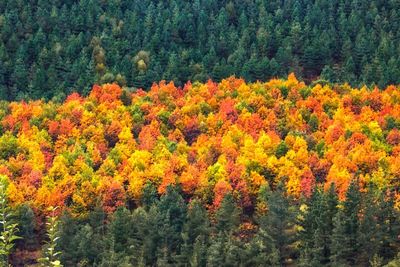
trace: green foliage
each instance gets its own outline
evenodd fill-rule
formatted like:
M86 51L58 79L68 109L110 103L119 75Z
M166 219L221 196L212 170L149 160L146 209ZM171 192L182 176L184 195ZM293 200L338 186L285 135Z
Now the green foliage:
M18 153L18 147L17 138L10 133L6 133L0 137L0 159L6 159L17 155Z
M38 246L38 241L36 237L36 220L34 212L28 204L24 204L19 207L16 212L16 219L19 224L18 231L18 235L22 239L17 242L18 246L27 249L33 249Z
M148 185L150 200L145 207L138 207L133 210L121 207L107 217L101 209L97 208L85 218L73 218L65 212L60 218L59 232L56 231L58 221L49 220L49 244L54 244L44 253L53 252L53 260L57 250L63 253L59 257L65 266L241 266L283 266L291 263L300 266L383 266L396 266L396 252L400 246L397 236L399 229L399 213L394 207L393 198L369 187L368 193L360 192L355 180L351 185L344 201L339 201L333 185L326 191L319 187L315 188L309 199L301 199L295 202L285 195L283 186L279 184L273 191L267 186L261 187L258 199L257 210L254 215L238 207L232 194L226 194L216 212L208 212L200 200L194 199L186 203L178 186L169 186L160 199L152 186ZM244 220L252 221L255 227L247 234L243 224ZM53 264L46 261L47 266L58 266ZM301 205L299 214L297 205ZM29 209L23 208L28 214Z
M235 202L232 194L226 194L219 208L216 213L216 222L217 220L216 227L217 231L221 233L231 234L236 229L239 224L240 215L240 211L237 206Z
M78 258L79 252L79 241L77 237L78 229L77 219L76 221L70 214L65 212L60 215L60 230L59 249L63 252L60 256L62 262L66 265L71 265L76 264L75 260ZM81 238L85 238L82 235Z
M332 232L334 228L333 219L337 212L338 199L334 190L334 186L332 185L329 191L325 194L322 188L315 188L312 195L307 204L307 208L302 212L299 218L299 224L302 228L299 232L300 248L301 253L300 262L301 266L321 266L330 262L330 254L331 256L330 248Z
M17 236L18 230L18 224L14 222L13 218L14 214L12 210L8 205L6 192L7 186L5 178L6 177L0 176L0 222L1 226L0 243L0 266L9 266L9 260L8 258L14 247L14 242L22 237Z
M346 200L343 204L343 208L339 210L334 218L334 230L332 234L331 255L331 260L333 264L339 265L355 264L355 260L354 256L359 252L359 245L357 235L359 228L358 216L361 206L361 196L359 191L358 182L354 180L351 184L346 194Z
M285 156L286 154L289 150L288 146L287 145L284 141L281 141L277 147L275 154L277 158L279 158Z
M310 117L309 122L308 120L308 124L309 126L311 131L313 132L317 131L319 126L319 122L318 117L314 114L313 113Z
M315 149L319 157L322 158L324 156L325 150L325 142L323 141L319 142L315 147Z
M294 241L293 237L294 229L295 215L289 204L289 199L285 197L283 185L280 183L275 191L269 191L267 194L267 201L268 211L264 214L260 214L257 220L259 224L259 231L258 238L261 238L265 255L273 265L274 263L284 264L285 260L290 258L289 254L290 248Z
M153 82L164 79L173 81L180 86L189 80L205 82L209 77L218 81L231 75L244 77L247 81L266 80L272 77L285 76L291 71L308 81L320 78L329 82L345 82L383 85L399 83L400 59L398 55L399 45L397 41L400 35L398 5L396 1L382 2L375 0L359 4L356 0L346 2L312 1L296 1L289 6L278 0L268 1L162 1L144 0L139 3L130 1L74 1L50 3L43 1L35 1L29 4L10 4L6 1L0 8L1 23L0 40L0 98L9 100L31 98L61 99L74 90L86 94L95 82L116 82L123 86L149 88ZM123 102L129 104L129 100L124 93ZM287 93L283 87L283 96Z
M142 202L143 206L146 210L147 212L150 208L150 207L158 201L158 196L157 189L153 183L149 182L144 186L144 187L142 195Z
M59 221L58 216L52 215L47 218L47 224L46 222L47 230L47 236L48 240L46 243L42 252L43 257L38 260L42 266L47 267L51 266L58 267L63 267L59 259L60 251L57 251L57 246L59 238ZM57 208L53 208L50 212L54 214L56 212Z
M209 236L211 232L210 223L207 212L200 202L197 200L193 200L190 204L187 214L186 221L183 228L182 236L183 244L181 250L181 254L177 257L179 261L185 263L189 262L195 266L206 266L207 249L207 245L209 241Z

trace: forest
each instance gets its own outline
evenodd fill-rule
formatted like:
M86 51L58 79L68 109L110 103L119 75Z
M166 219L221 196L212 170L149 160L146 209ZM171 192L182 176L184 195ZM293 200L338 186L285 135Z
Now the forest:
M400 267L400 0L220 0L51 0L0 0L0 267L87 267L91 266L112 267L251 267L266 266L305 267Z
M87 95L94 83L116 82L120 85L135 88L150 88L153 82L164 80L173 81L180 87L190 80L204 82L210 78L217 82L232 75L244 78L247 82L264 81L277 77L285 77L293 71L298 78L310 82L320 78L330 82L349 83L353 86L374 85L381 87L400 83L400 2L396 0L317 0L270 0L218 0L170 0L166 1L144 0L138 1L116 0L1 0L0 5L0 100L47 99L64 100L72 91Z
M287 79L273 79L267 82L246 83L243 79L231 77L220 82L186 83L183 88L164 82L155 84L147 91L139 89L133 92L116 84L95 85L86 97L73 92L63 103L40 100L0 103L0 212L3 228L0 252L3 261L19 266L44 262L44 266L389 266L399 266L400 258L400 191L400 88L392 85L382 89L317 83L311 87L290 74Z

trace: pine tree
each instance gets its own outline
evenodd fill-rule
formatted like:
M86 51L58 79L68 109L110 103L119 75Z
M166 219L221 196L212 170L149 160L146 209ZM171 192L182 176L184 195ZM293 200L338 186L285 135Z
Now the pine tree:
M195 266L205 266L206 262L206 254L205 256L206 247L210 233L210 224L207 212L203 206L200 201L195 199L190 204L187 215L182 234L183 243L180 255L178 256L179 260L182 264L192 261L196 262Z
M362 209L363 213L362 217L360 221L359 234L359 239L358 239L360 246L359 264L363 265L367 265L373 258L373 257L378 255L379 245L379 240L376 217L378 211L374 195L374 191L372 187L370 187L367 193L363 193Z
M346 196L346 200L344 201L343 206L338 212L334 218L334 228L331 243L331 257L330 257L332 264L337 266L348 265L354 265L357 260L357 256L359 252L359 219L358 217L360 213L361 197L358 184L358 180L353 180L348 189Z
M379 251L378 253L384 260L391 259L396 256L396 252L400 249L400 241L398 237L398 233L400 232L400 215L399 211L395 207L395 205L393 193L381 192L378 198L376 206L376 219L377 225L376 238L379 245Z
M102 253L102 258L100 264L97 266L102 267L131 267L135 266L130 263L130 256L125 254L126 253L118 253L116 247L115 249L115 244L114 239L112 236L108 242L108 247L104 253Z
M184 224L187 212L187 207L182 197L179 193L177 188L172 186L168 186L165 195L162 196L157 206L159 210L159 216L160 228L158 229L161 240L159 248L162 252L165 249L168 256L168 262L172 263L171 257L180 253L180 248L183 242L181 234L183 229Z
M321 80L322 79L332 83L336 82L336 76L335 72L331 66L327 65L326 64L322 70L320 78L321 76Z
M280 258L279 251L275 244L275 242L269 234L263 228L259 228L256 234L246 246L245 249L245 266L280 266Z
M237 227L239 224L240 215L240 211L237 206L232 195L233 194L226 194L219 208L216 213L216 228L217 232L227 234L225 235L229 235L234 231L235 231Z
M16 214L17 221L19 222L18 237L19 235L22 239L18 241L18 246L29 250L35 248L37 245L37 237L35 232L36 224L35 215L32 209L29 205L25 204L19 207Z
M193 247L192 253L188 262L189 262L191 266L196 266L203 267L207 266L207 252L208 244L207 237L201 236L199 236L195 241Z
M113 214L113 218L109 226L108 232L112 241L112 246L115 252L125 252L128 248L128 239L131 234L131 225L130 227L131 219L131 214L127 209L123 207L124 208L118 208Z
M157 188L155 187L153 183L149 182L144 186L141 200L142 204L146 210L147 211L149 210L151 206L157 202L158 200Z
M207 252L207 266L214 267L220 266L224 266L225 259L224 250L224 238L222 235L218 235L212 240Z
M78 228L77 221L67 212L63 212L60 217L60 221L59 248L63 252L60 257L62 262L67 266L77 264L76 259L78 258L77 240L76 235L77 237Z
M306 266L318 266L329 263L330 254L330 238L332 234L333 226L333 219L337 211L337 206L338 202L334 186L332 185L329 191L325 193L322 188L315 188L309 202L307 203L308 207L302 212L300 222L301 230L299 234L301 262L301 265Z
M281 266L289 259L291 250L290 248L293 242L294 228L294 212L289 209L289 200L284 194L284 188L282 184L279 184L275 191L270 191L268 195L268 200L267 205L268 209L266 213L260 216L258 220L259 224L259 230L261 235L265 240L265 246L268 239L272 239L272 242L268 245L269 247L265 250L269 253L267 255L274 263L276 258Z

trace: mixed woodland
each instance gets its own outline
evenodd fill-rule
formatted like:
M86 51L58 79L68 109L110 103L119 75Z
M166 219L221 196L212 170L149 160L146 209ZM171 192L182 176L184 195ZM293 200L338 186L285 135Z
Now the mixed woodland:
M73 92L61 103L40 100L25 102L1 102L0 168L2 205L8 224L17 223L17 228L9 232L19 238L12 242L8 259L16 265L36 260L42 248L54 248L56 262L69 266L382 266L398 266L400 222L399 218L400 196L400 91L398 87L376 88L353 88L347 84L340 85L318 84L309 87L291 74L287 80L274 79L267 82L246 83L243 79L231 77L220 82L188 83L182 88L175 86L173 82L154 84L149 91L139 90L132 93L116 84L95 85L87 98Z
M140 0L0 0L0 266L94 266L115 267L142 266L234 266L300 266L305 267L344 266L399 267L400 261L400 0L287 0L217 0Z

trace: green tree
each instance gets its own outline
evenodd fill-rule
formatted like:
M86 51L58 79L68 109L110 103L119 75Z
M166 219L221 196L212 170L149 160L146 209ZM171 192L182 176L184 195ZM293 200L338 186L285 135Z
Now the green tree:
M32 209L28 204L24 204L17 208L16 215L16 219L19 223L18 235L22 239L17 242L18 246L28 250L36 248L38 244L38 240L36 234L36 219L35 214Z
M13 210L8 206L7 195L6 196L7 184L7 178L4 176L0 176L0 222L1 226L0 243L0 264L3 266L9 266L9 257L14 247L14 242L21 238L17 235L18 229L18 224L14 222L13 218L14 214Z
M291 257L291 247L293 243L294 225L295 216L294 212L290 207L289 199L285 196L283 184L279 184L276 190L267 192L265 196L268 209L266 213L260 215L258 219L259 227L259 231L265 243L270 239L273 243L268 244L266 257L270 259L271 263L277 260L281 266Z
M59 249L63 252L60 256L61 260L66 266L75 265L77 264L78 253L77 244L77 234L79 226L77 220L72 217L68 212L64 211L61 215L59 221L60 219L59 228L60 226L59 241Z
M361 203L361 196L358 184L358 180L353 180L350 185L346 194L346 199L343 204L343 209L341 207L334 218L334 226L331 243L331 254L330 258L333 265L339 266L354 265L357 260L357 256L359 252L359 219L358 217L360 213Z
M168 263L173 263L172 257L179 254L181 246L183 242L181 233L182 233L187 212L187 208L185 203L177 188L172 186L168 186L165 195L162 196L157 204L159 211L159 218L157 218L160 223L160 228L158 229L160 238L160 246L158 247L161 251L165 250L168 255Z
M52 215L47 218L48 220L46 224L47 226L47 236L48 240L45 245L42 251L42 257L38 260L42 266L46 267L50 266L61 267L63 266L59 259L60 251L57 251L57 247L59 236L59 221L58 217L54 215L57 209L56 207L51 210Z
M334 225L334 221L333 220L337 212L338 199L333 184L329 191L325 193L323 189L319 187L315 188L311 197L307 203L307 207L301 214L299 224L301 227L299 234L300 249L301 261L300 262L302 266L320 266L329 263L331 254L330 247L331 237Z
M210 224L207 212L200 201L195 199L190 203L182 233L183 245L182 244L181 254L177 257L179 261L183 264L188 262L192 262L192 265L199 266L206 266L206 246L207 246L210 233Z
M130 211L123 207L124 208L119 208L113 213L113 217L108 230L113 245L112 246L115 252L125 252L128 247L128 239L131 235L130 230L131 232L131 216Z
M226 194L219 208L216 213L216 228L217 232L222 233L224 233L228 235L232 234L233 230L234 232L238 226L240 222L240 211L236 204L232 194Z

